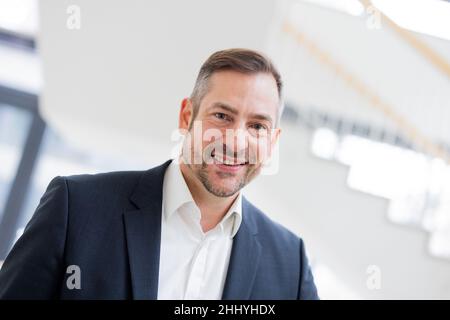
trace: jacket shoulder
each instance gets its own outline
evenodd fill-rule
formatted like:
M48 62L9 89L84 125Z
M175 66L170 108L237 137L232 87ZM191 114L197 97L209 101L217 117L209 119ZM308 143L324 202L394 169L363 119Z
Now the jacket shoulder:
M92 174L81 174L75 175L61 176L61 178L64 178L67 182L77 184L103 184L132 181L140 178L146 171L114 171L112 172L108 172Z
M86 195L92 194L109 193L114 192L114 194L118 195L125 191L131 192L133 188L139 181L145 172L146 171L118 171L114 172L109 172L94 174L85 174L65 176L60 177L65 180L71 196L74 196L79 193Z
M284 245L293 246L296 248L298 248L302 239L290 230L284 226L277 222L273 220L260 209L250 202L251 201L246 200L247 205L251 208L251 218L256 226L258 233L263 235L265 239L266 238L271 238L275 239L280 242Z

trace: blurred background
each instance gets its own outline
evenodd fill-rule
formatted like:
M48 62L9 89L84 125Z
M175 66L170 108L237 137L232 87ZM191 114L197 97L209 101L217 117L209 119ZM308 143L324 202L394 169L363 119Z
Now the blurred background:
M200 65L213 51L233 47L245 47L263 51L274 60L284 77L286 109L283 116L277 173L260 177L244 191L248 198L275 220L285 225L305 240L321 299L450 299L450 1L440 0L271 0L224 1L64 0L0 0L0 260L4 259L32 215L47 185L54 176L120 170L145 170L169 159L176 142L173 136L181 100L190 94Z

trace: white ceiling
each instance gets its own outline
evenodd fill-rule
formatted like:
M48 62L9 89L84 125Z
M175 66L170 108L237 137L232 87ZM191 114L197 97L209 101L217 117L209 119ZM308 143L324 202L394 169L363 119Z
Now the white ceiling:
M368 29L367 24L368 20L367 16L356 17L299 1L292 1L296 6L285 9L284 16L303 34L345 72L352 75L362 83L366 88L392 107L394 111L406 119L428 137L450 143L450 78L398 35L382 19L380 29ZM380 112L374 108L369 101L348 85L331 69L307 49L290 36L280 31L277 36L274 53L285 77L287 98L295 104L303 106L313 106L345 117L395 129L394 125ZM418 40L424 43L450 63L450 42L429 36L413 33Z

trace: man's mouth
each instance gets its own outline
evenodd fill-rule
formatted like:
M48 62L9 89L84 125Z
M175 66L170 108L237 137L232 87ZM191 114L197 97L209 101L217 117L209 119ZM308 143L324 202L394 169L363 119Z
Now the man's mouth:
M214 163L222 165L229 167L234 167L238 168L247 165L249 162L244 159L240 158L228 157L224 154L218 153L213 150L210 156L214 159Z

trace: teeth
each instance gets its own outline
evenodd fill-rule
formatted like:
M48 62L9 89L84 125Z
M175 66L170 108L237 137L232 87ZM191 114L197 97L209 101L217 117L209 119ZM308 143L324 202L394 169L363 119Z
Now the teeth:
M246 163L245 161L238 159L236 162L238 163L235 163L234 159L230 159L225 157L224 159L223 156L218 154L214 154L213 157L218 161L226 165L242 165Z

